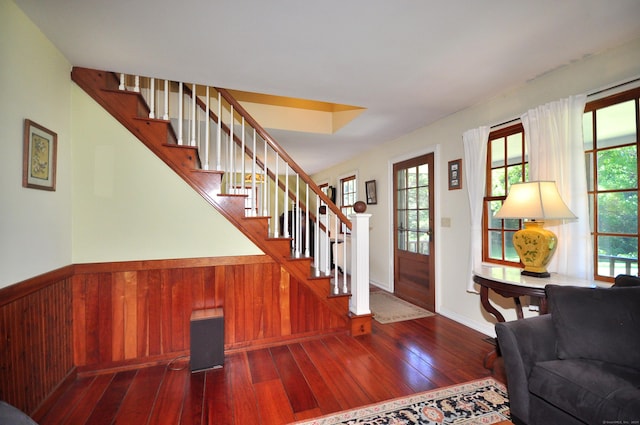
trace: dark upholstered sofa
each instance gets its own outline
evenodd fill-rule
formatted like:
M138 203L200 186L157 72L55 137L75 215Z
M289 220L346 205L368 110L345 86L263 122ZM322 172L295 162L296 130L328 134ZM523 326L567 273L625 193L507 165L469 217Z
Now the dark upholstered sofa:
M512 420L516 425L627 424L640 424L640 293L640 278L627 276L617 280L613 288L591 288L548 285L546 291L550 314L495 325L500 350L504 359Z
M9 404L4 401L0 400L0 425L37 425L31 418L24 413L13 406Z

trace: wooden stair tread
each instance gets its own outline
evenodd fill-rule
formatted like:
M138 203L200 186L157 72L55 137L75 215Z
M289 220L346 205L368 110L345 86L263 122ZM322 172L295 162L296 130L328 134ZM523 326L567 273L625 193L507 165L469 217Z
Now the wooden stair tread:
M192 172L197 173L211 174L224 175L225 173L223 171L215 170L193 169Z
M226 197L232 197L230 198L236 197L241 198L245 198L249 195L243 194L233 194L225 193L221 193L217 196ZM246 216L245 218L247 218Z
M180 145L176 143L164 143L163 146L165 147L179 149L187 149L191 150L198 151L198 148L193 146L185 145ZM194 169L194 171L201 170L199 169ZM136 119L140 119L142 118L138 118Z

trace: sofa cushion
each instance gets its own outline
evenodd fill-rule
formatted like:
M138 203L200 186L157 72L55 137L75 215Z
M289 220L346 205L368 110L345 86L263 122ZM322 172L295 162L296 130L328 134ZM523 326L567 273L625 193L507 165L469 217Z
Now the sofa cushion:
M613 421L631 421L640 419L640 370L592 360L578 359L570 360L554 360L537 363L532 370L529 380L529 388L530 392L577 418L587 423L619 423Z
M640 277L633 275L620 274L615 277L614 283L613 287L631 287L640 286Z
M604 361L640 369L640 297L640 287L591 288L551 285L546 286L549 310L558 336L556 350L559 359L575 359L580 358Z

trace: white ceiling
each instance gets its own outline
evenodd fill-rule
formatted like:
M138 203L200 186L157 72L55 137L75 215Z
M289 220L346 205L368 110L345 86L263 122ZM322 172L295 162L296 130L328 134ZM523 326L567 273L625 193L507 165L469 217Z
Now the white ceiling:
M310 174L431 123L443 117L486 100L553 69L640 37L640 0L316 0L14 0L73 65L144 75L261 93L303 98L364 107L368 110L334 135L317 135L273 130L269 131L291 155Z

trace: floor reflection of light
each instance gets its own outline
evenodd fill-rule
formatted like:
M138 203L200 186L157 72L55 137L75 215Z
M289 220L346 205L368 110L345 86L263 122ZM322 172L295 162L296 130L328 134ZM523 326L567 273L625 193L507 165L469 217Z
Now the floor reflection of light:
M416 391L425 391L437 387L436 382L440 382L442 378L442 374L433 366L433 358L419 345L408 343L405 348L405 360L403 370L405 378Z
M422 347L413 343L408 342L406 345L409 351L412 358L415 357L431 365L433 364L433 360L427 351L424 351Z

